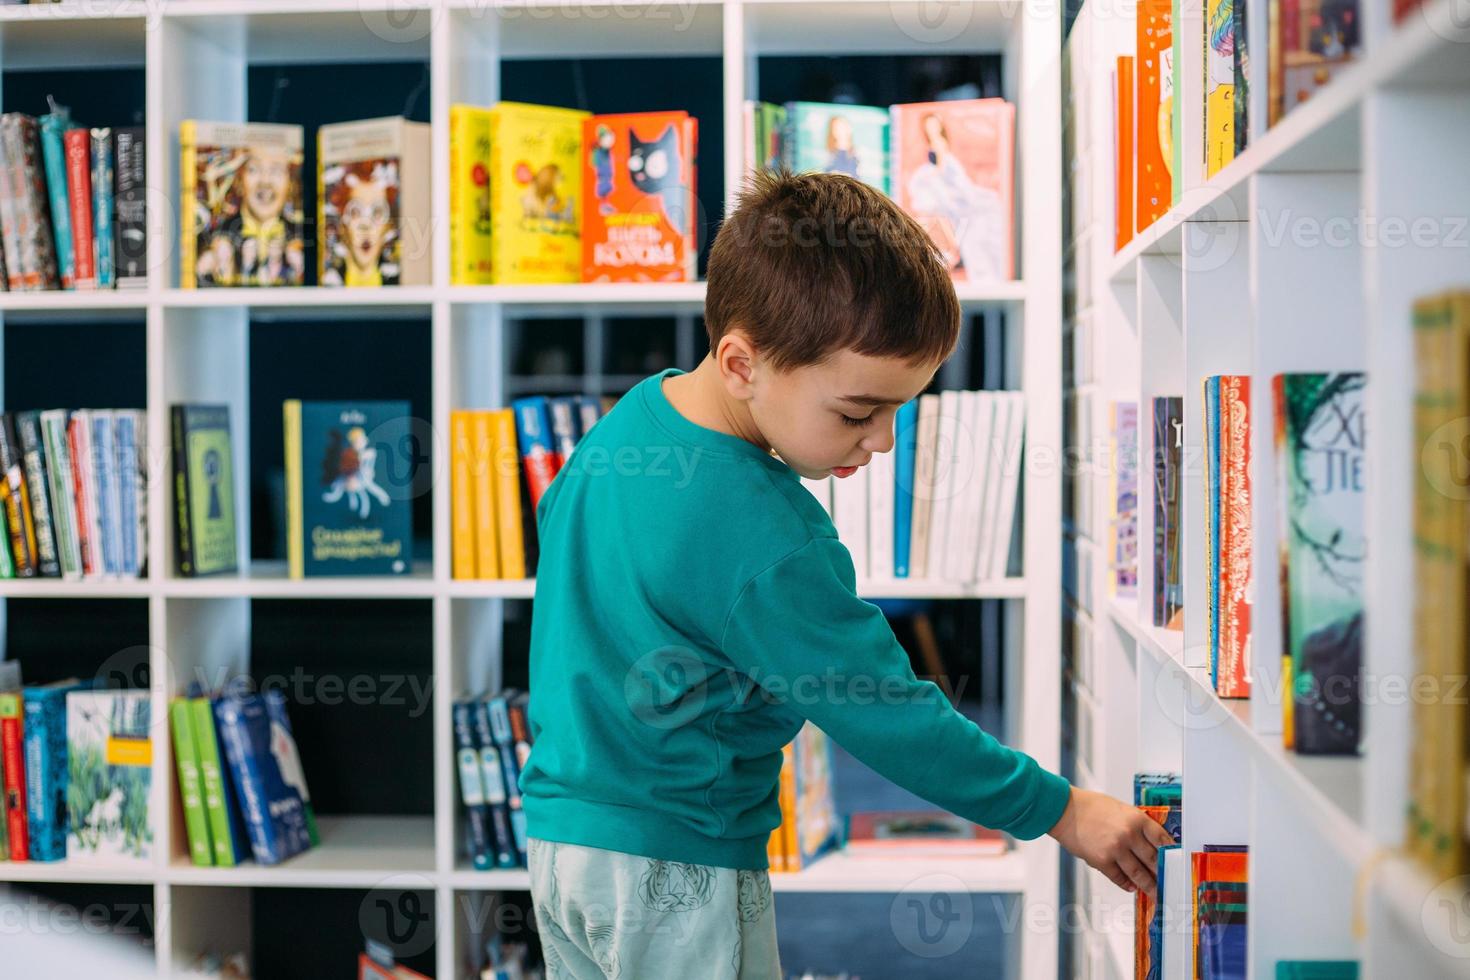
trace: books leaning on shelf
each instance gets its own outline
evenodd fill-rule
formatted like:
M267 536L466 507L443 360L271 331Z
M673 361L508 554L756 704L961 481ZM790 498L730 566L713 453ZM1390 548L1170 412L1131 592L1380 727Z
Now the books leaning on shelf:
M532 748L527 714L528 694L513 688L488 696L464 696L451 706L456 763L464 816L462 840L463 853L476 870L526 867L527 853L526 825L518 781Z
M800 871L835 845L840 831L833 800L831 749L826 734L809 722L804 724L793 741L784 746L778 793L782 818L781 825L773 831L768 841L768 864L771 871Z
M1360 3L1356 0L1271 0L1269 11L1268 125L1274 126L1287 114L1351 65L1361 53L1362 44Z
M1179 777L1176 773L1144 772L1135 774L1133 784L1134 805L1166 830L1176 843L1160 847L1156 856L1158 876L1157 898L1151 898L1142 891L1135 891L1135 926L1134 945L1135 977L1140 978L1159 975L1160 964L1164 962L1166 939L1181 935L1183 923L1177 918L1181 887L1168 888L1168 876L1178 874L1179 841L1182 825L1182 790Z
M144 210L144 132L142 128L85 127L74 124L68 109L52 103L50 112L38 118L15 111L0 116L0 290L14 291L131 288L146 286L146 230Z
M1152 437L1151 458L1153 487L1152 622L1154 626L1177 631L1183 629L1183 605L1180 522L1180 485L1182 453L1182 399L1174 396L1161 396L1152 399Z
M1139 505L1138 428L1138 405L1134 402L1115 402L1110 406L1109 461L1110 467L1112 510L1109 525L1109 588L1113 595L1124 598L1136 595L1138 579L1138 509Z
M999 281L1013 278L1013 206L1014 106L1001 99L986 98L878 107L800 102L779 105L749 100L744 103L745 170L785 167L789 170L846 173L888 193L928 232L956 280Z
M804 482L832 517L837 534L852 556L857 576L878 580L907 579L968 583L993 581L1007 576L1012 549L1024 440L1024 395L1015 391L947 391L923 396L901 408L896 418L894 452L874 455L869 464L848 477Z
M318 133L318 225L321 244L318 253L318 283L324 286L364 286L427 285L431 282L430 126L397 116L321 126Z
M411 503L419 476L417 440L407 401L315 402L289 400L284 403L288 570L291 576L408 574L411 567L413 531Z
M1204 382L1204 410L1206 458L1206 547L1209 662L1212 684L1220 697L1243 698L1250 694L1250 633L1252 546L1250 483L1250 378L1245 376L1212 376Z
M1312 754L1357 754L1361 731L1361 683L1363 635L1363 580L1367 553L1364 500L1367 478L1364 445L1366 376L1360 373L1278 375L1273 378L1283 631L1282 670L1284 746Z
M1244 844L1205 844L1202 850L1190 853L1188 894L1179 896L1190 904L1187 917L1194 975L1204 980L1246 980L1248 889L1248 850Z
M174 556L178 575L189 577L237 571L237 535L234 468L228 405L175 405L171 409L172 454L174 473Z
M259 865L275 865L320 843L317 825L283 695L278 689L260 693L195 695L171 699L170 724L190 861L197 866L233 867L252 856Z

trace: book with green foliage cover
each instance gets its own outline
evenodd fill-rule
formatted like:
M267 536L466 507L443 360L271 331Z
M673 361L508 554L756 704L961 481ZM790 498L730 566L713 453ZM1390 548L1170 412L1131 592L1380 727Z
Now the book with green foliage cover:
M73 862L150 865L153 840L152 820L153 796L150 692L143 690L84 690L66 694L66 737L68 768L66 795L68 816L66 857Z

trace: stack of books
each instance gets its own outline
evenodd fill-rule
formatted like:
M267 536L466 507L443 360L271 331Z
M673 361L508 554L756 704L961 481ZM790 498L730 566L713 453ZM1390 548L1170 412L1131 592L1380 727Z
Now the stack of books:
M1165 959L1165 939L1181 934L1182 922L1178 919L1180 887L1169 888L1169 878L1178 878L1181 869L1179 840L1182 832L1182 789L1178 774L1166 772L1135 773L1133 801L1150 819L1164 827L1175 843L1158 848L1156 866L1158 886L1156 899L1141 891L1135 892L1135 977L1158 976Z
M772 833L768 841L768 864L772 871L792 872L801 870L836 845L840 830L834 806L831 750L827 736L810 722L804 724L795 739L784 747L779 789L782 823Z
M463 845L465 855L477 870L527 867L526 823L518 781L531 752L531 735L527 717L528 693L509 688L492 696L466 696L454 702L452 709L453 733L462 804L465 810Z

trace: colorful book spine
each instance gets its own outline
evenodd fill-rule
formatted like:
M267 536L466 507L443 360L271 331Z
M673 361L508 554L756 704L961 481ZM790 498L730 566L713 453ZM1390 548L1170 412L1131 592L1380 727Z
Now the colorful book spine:
M24 742L29 860L52 862L65 859L69 821L67 790L69 781L66 721L66 694L84 686L75 681L24 689Z
M63 137L67 169L67 191L70 205L76 287L80 289L96 289L97 283L92 214L93 201L91 185L92 156L90 130L83 128L74 128L66 131Z
M122 572L122 530L120 524L121 499L113 413L107 410L94 410L90 413L92 464L95 486L98 536L101 544L102 572L107 577L119 577Z
M91 434L90 413L87 409L70 412L67 429L77 521L79 549L83 574L89 576L100 575L103 569L97 507L95 475L91 447Z
M1232 98L1234 114L1234 156L1240 156L1250 143L1249 85L1250 68L1247 26L1247 10L1250 4L1245 0L1232 0L1233 26L1233 93Z
M524 579L527 573L526 531L522 515L520 462L517 451L516 412L510 408L490 412L493 452L492 461L497 520L497 539L499 546L499 568L501 577L508 579Z
M113 413L113 432L116 466L117 521L119 532L118 560L120 574L134 578L140 574L142 562L139 546L139 537L133 532L140 519L140 496L137 491L137 476L142 465L138 444L139 415L130 411L119 410Z
M473 576L483 579L501 578L501 547L497 508L497 491L493 464L497 456L491 413L486 411L471 412L469 429L471 442L470 461L470 504L474 546L471 566ZM519 501L517 492L517 511Z
M1135 231L1142 232L1167 211L1172 198L1171 178L1168 160L1169 150L1161 136L1172 132L1172 124L1168 116L1172 82L1169 52L1172 44L1171 0L1140 0L1136 9L1136 81L1137 85L1136 118L1137 189Z
M0 691L0 760L3 766L3 815L6 825L9 859L15 861L28 861L29 851L27 789L24 749L24 720L23 701L21 691Z
M906 578L910 576L915 479L915 463L918 435L918 400L911 400L899 408L896 418L894 457L895 471L894 522L894 559L893 572L895 577Z
M477 870L487 870L495 864L490 837L490 819L478 753L471 725L471 706L469 702L456 702L451 709L456 751L456 760L462 802L466 811L468 831L466 846L473 865Z
M516 753L516 743L510 720L508 698L505 692L487 699L486 706L492 737L500 754L501 766L506 788L507 802L514 840L520 862L524 861L527 853L527 844L522 799L518 784L520 768Z
M79 579L85 573L81 555L79 523L77 519L74 478L69 435L68 412L63 409L42 411L41 424L44 449L47 461L47 475L59 560L63 578Z
M192 718L192 730L197 750L204 810L208 823L212 852L212 864L222 867L234 867L248 857L248 834L243 811L237 802L234 784L226 769L223 751L219 738L211 700L205 696L186 699Z
M203 785L189 702L186 698L175 698L170 703L170 715L180 793L191 860L196 866L214 866L213 844L209 832L209 818L205 808Z
M1203 382L1206 462L1205 485L1206 554L1207 620L1208 662L1212 665L1217 663L1219 655L1220 541L1220 493L1221 485L1220 462L1220 378L1212 375Z
M1110 583L1113 593L1120 597L1136 596L1138 580L1138 495L1139 491L1138 442L1138 404L1131 402L1112 403L1110 431L1113 509L1109 529Z
M54 111L40 118L42 149L52 224L54 249L57 257L59 279L62 289L73 289L75 284L75 261L73 252L69 204L67 198L67 184L63 134L71 122L66 112Z
M571 456L578 439L576 401L569 397L548 398L547 405L550 418L553 440L560 466L564 466Z
M114 236L113 225L114 203L113 133L109 126L90 129L92 206L93 212L93 235L95 258L95 272L98 288L115 288L115 268L113 248Z
M519 861L511 821L506 783L499 748L495 742L486 701L478 700L471 703L473 732L490 819L496 866L503 868L517 867Z
M26 288L20 244L19 210L18 205L21 193L17 152L12 146L12 124L9 118L0 115L0 244L3 248L5 272L5 286L8 291L18 291Z
M1207 0L1205 14L1204 60L1205 64L1205 158L1205 177L1212 177L1234 158L1236 145L1235 73L1236 69L1235 48L1240 39L1236 35L1236 0Z
M142 288L147 286L147 234L145 144L145 130L141 127L124 127L115 130L116 160L114 178L114 260L117 288Z
M0 124L6 124L7 153L12 170L12 186L16 196L12 216L17 223L23 280L27 289L51 290L59 288L60 284L55 257L51 224L47 215L49 208L39 127L35 118L19 113L8 113L0 120Z
M548 399L542 396L515 399L512 405L515 415L517 438L530 496L531 507L534 511L562 465L553 440Z
M1115 174L1114 251L1119 251L1132 239L1136 222L1135 197L1135 123L1136 91L1134 73L1135 58L1121 55L1117 59L1114 80L1115 112L1114 170Z
M473 479L471 465L471 412L466 410L451 411L450 422L451 533L451 574L454 579L472 579L476 577L476 528L474 510L475 496L479 481Z
M1219 582L1218 608L1219 656L1212 664L1213 682L1221 698L1249 698L1251 678L1252 533L1250 380L1249 376L1225 376L1220 379L1220 495L1217 531Z
M34 527L31 521L22 460L14 433L11 414L6 414L0 421L0 501L3 507L15 577L35 577L39 571L35 553Z
M935 485L938 462L938 429L939 395L930 394L919 397L918 419L915 446L914 479L912 490L912 519L909 540L909 576L922 579L929 575L929 542L934 505Z
M61 569L54 529L45 451L39 411L28 411L15 414L14 425L25 477L25 484L35 538L36 556L39 574L46 577L60 577Z

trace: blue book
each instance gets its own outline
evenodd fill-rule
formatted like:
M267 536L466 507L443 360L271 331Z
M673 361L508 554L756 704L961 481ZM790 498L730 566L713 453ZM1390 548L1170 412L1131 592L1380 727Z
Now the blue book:
M885 108L846 104L791 102L786 104L786 120L782 133L783 162L794 172L812 172L844 173L868 183L886 194L890 185L889 162L890 112Z
M896 472L894 507L894 575L904 579L909 575L918 414L918 400L911 400L900 407L896 415L894 459Z
M41 145L51 213L54 245L62 289L75 288L75 260L67 192L68 185L62 134L71 126L70 114L62 109L40 116Z
M113 412L105 410L94 410L87 416L91 429L90 443L94 478L97 491L97 507L103 574L114 577L121 575L122 532L120 526L120 489Z
M494 860L491 851L489 822L490 818L478 752L471 724L472 712L470 702L455 702L451 708L457 767L462 800L466 811L468 829L466 848L473 865L478 870L486 870L492 867Z
M574 450L580 435L576 399L569 397L558 397L547 400L551 421L551 429L556 450L564 464Z
M1220 571L1220 405L1219 400L1220 376L1206 378L1204 391L1207 446L1206 466L1208 521L1207 596L1208 652L1212 687L1218 687Z
M1246 935L1247 927L1245 923L1221 923L1203 922L1200 926L1200 945L1203 961L1203 980L1246 980Z
M29 843L28 858L33 861L58 861L66 858L66 840L70 825L67 800L69 780L66 723L66 696L69 692L88 689L91 684L73 679L23 689L23 739Z
M119 522L121 542L120 559L122 574L136 577L141 571L140 536L136 531L139 525L139 497L136 491L135 474L139 473L138 432L139 415L129 411L117 411L114 415L114 434L118 475Z
M274 865L313 846L309 824L309 797L293 737L272 716L264 695L251 694L242 696L226 695L213 702L217 729L240 806L243 811L253 856L261 865Z
M420 458L425 452L413 430L408 401L310 402L291 400L284 404L288 559L291 576L408 574L411 567L413 498L423 491Z
M113 258L113 216L114 212L113 193L113 141L111 128L104 127L90 129L92 210L97 287L109 289L115 286L115 266Z
M584 438L593 426L602 416L601 406L598 400L592 396L581 395L573 398L577 406L578 418L578 439Z
M524 862L527 852L527 846L522 799L518 784L520 768L515 748L515 740L509 716L509 694L504 692L491 698L486 702L492 737L500 753L501 767L505 784L512 829L519 860Z
M294 734L287 711L284 693L277 689L266 690L263 695L267 711L273 726L278 726L289 740L289 757L296 760ZM308 837L312 847L320 845L319 832L303 772L297 782L293 783L299 790L303 803ZM299 769L299 759L296 763Z
M472 703L472 725L475 744L479 757L481 773L491 820L492 840L497 865L504 868L515 868L519 863L499 747L494 740L486 701L478 700Z

